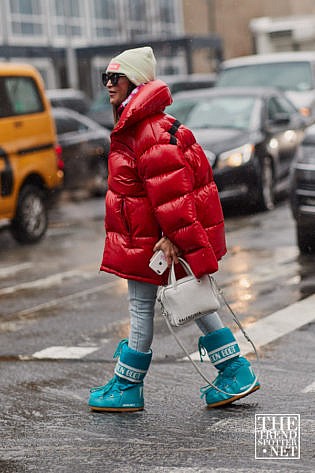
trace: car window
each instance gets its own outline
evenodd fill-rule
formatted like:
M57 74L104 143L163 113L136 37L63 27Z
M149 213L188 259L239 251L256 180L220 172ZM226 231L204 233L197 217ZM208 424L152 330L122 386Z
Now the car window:
M283 111L286 112L290 114L295 113L297 113L297 110L293 104L284 97L280 96L279 95L276 99L278 102Z
M87 113L89 108L87 104L82 100L74 98L63 98L65 99L61 99L62 106L65 107L69 108L78 112L78 113L85 114Z
M63 134L77 132L82 132L88 130L88 126L72 117L56 117L56 120L55 118L57 133L58 135Z
M4 77L0 78L1 86L0 84L1 96L1 103L3 100L3 105L0 106L0 116L9 116L42 112L44 108L42 101L35 83L33 79L29 77L22 77Z
M196 100L176 100L176 98L175 98L173 103L165 109L165 112L170 114L177 118L181 123L185 123L187 119L187 117L192 109L196 104Z
M213 87L214 83L214 81L190 81L186 80L188 81L176 82L175 82L169 85L172 94L181 91L191 90L207 88Z
M271 97L268 102L267 108L268 118L269 120L273 120L280 111L281 113L281 109L279 109L278 104L275 98L273 97Z
M311 66L309 62L305 61L295 62L287 62L254 64L223 69L219 76L217 86L273 86L285 90L304 91L313 89L313 84Z
M94 112L103 111L108 109L109 110L111 109L111 105L109 101L109 94L104 90L99 93L92 103L90 109L90 111Z
M278 114L280 113L284 113L292 115L292 113L296 112L295 108L287 101L284 98L280 97L271 97L268 102L267 111L268 115L268 119L271 120L275 119Z
M0 98L1 96L0 105L0 116L1 118L6 117L12 115L11 105L10 104L9 99L6 92L3 78L0 77Z
M251 128L251 124L255 102L255 97L246 97L232 96L224 97L220 96L209 99L202 98L189 112L184 123L191 128L224 128L247 129Z

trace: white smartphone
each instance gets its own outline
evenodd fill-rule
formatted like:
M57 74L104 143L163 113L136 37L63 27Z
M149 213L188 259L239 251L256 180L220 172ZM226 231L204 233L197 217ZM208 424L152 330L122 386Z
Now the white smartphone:
M161 275L165 272L168 266L164 254L165 253L162 250L156 251L150 260L149 267L158 274Z

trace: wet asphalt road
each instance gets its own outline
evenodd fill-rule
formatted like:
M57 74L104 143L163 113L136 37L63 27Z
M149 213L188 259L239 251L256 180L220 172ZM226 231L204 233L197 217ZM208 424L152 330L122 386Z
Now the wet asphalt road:
M0 372L1 413L0 422L0 472L138 472L283 471L314 471L313 447L314 441L314 391L301 392L313 382L314 362L313 347L314 323L305 326L260 349L262 390L227 408L207 411L199 397L200 379L188 362L181 362L182 353L169 334L157 306L153 361L146 383L146 409L142 413L109 415L91 413L86 406L88 387L100 384L111 375L113 367L112 354L119 339L128 335L128 323L125 282L114 277L98 272L103 246L103 199L63 201L53 212L47 237L37 246L19 247L6 232L0 233ZM231 305L246 326L315 293L315 257L301 257L295 244L294 223L286 202L281 202L273 212L254 215L236 215L229 211L226 221L229 254L223 260L217 279ZM254 431L255 413L297 413L301 415L301 459L254 460ZM195 351L199 333L193 325L180 331L188 351ZM228 325L235 329L226 310L221 313ZM52 353L43 351L57 346L62 348Z

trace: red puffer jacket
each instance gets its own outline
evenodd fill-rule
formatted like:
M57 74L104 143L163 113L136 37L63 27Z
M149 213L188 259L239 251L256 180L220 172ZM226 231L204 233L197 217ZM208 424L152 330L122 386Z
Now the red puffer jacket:
M164 234L181 250L183 256L189 263L196 277L217 271L218 260L226 253L223 215L217 189L213 179L212 170L204 153L197 143L191 131L163 111L172 101L168 87L162 81L156 80L142 86L127 105L111 135L111 146L108 163L109 167L108 190L106 197L106 215L105 220L106 238L101 270L112 273L122 277L160 285L166 283L167 275L159 276L148 266L153 252L153 247Z

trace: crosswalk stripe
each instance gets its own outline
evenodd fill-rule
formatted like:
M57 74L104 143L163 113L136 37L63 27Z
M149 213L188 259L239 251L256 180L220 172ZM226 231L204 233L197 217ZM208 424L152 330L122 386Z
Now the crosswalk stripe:
M91 279L97 276L97 272L95 270L90 272L84 271L80 267L79 269L58 273L42 278L18 284L0 289L0 296L11 294L23 290L31 289L46 288L55 285L60 284L63 280L68 279L79 276L83 279Z
M56 299L51 300L30 308L25 309L13 314L9 314L11 318L22 318L33 315L38 312L45 309L49 309L60 305L78 298L85 297L92 294L99 292L104 291L109 288L117 285L117 281L112 281L84 290L79 291Z
M13 265L6 267L1 267L0 270L0 278L5 278L18 272L22 271L26 269L30 269L33 265L32 263L22 263L20 264Z
M300 392L305 393L315 392L315 380L314 382L307 386Z
M98 349L98 347L94 347L62 346L52 346L47 348L40 351L36 352L32 355L32 358L39 359L78 359L82 358Z

